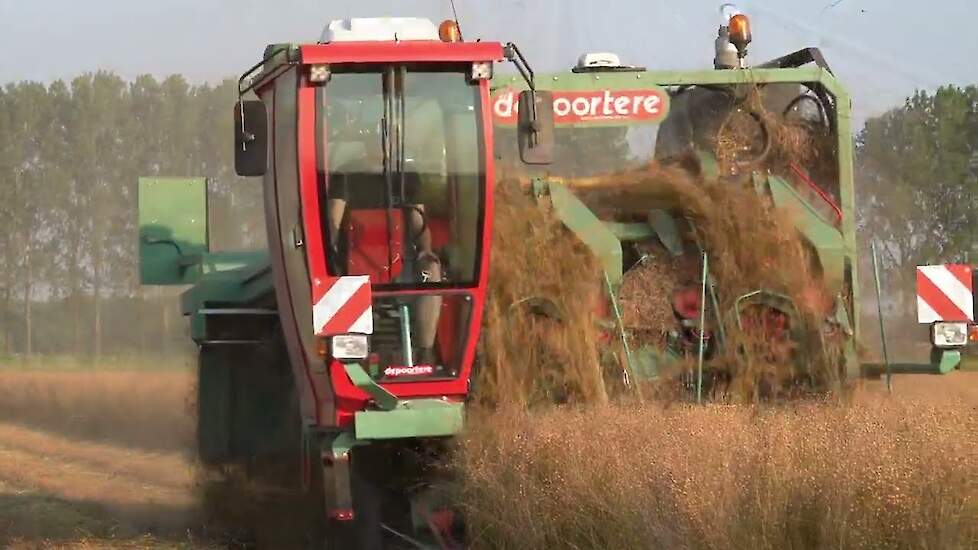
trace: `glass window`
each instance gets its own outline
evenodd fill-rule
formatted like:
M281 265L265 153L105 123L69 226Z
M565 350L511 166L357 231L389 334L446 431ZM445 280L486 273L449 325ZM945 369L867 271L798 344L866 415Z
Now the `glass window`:
M375 285L394 288L416 288L474 286L478 275L485 180L484 153L481 131L481 105L478 86L468 82L462 67L434 71L421 66L375 66L335 67L330 83L318 90L321 188L324 239L329 245L330 271L335 275L370 275Z

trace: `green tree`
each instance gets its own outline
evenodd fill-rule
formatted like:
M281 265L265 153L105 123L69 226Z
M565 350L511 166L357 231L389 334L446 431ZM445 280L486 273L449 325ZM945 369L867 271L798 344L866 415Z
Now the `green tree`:
M74 170L82 196L78 200L84 203L81 228L87 239L84 245L87 250L92 289L92 330L93 352L96 357L101 355L103 346L103 301L106 292L112 290L112 268L119 259L118 248L128 228L122 221L130 216L126 210L131 194L126 191L124 163L129 147L129 136L123 130L128 122L125 108L128 98L126 86L119 77L104 72L78 77L72 83L72 100L73 125L69 131Z
M865 290L872 288L872 268L869 255L869 243L874 241L879 249L885 276L887 303L898 312L902 330L915 331L915 265L973 261L977 251L974 247L978 233L978 203L974 199L978 189L978 86L939 88L935 93L917 92L901 106L869 120L857 137L857 182L858 226L863 258L861 270ZM870 299L871 291L863 294Z
M68 83L14 83L0 87L0 353L64 352L97 354L163 348L168 338L182 338L183 325L177 322L176 289L145 289L138 284L136 181L141 175L200 176L212 177L213 241L218 248L254 247L264 243L260 184L233 175L231 114L236 94L236 81L228 80L216 85L192 85L178 74L159 81L145 74L128 83L108 71L78 76Z
M16 163L12 137L13 127L10 87L0 87L0 267L2 278L0 282L0 333L0 353L9 354L12 350L12 316L13 283L16 270L14 250L14 233L18 220L16 206L16 188L13 184L14 178L14 168Z
M34 352L35 331L33 307L37 291L44 276L43 250L52 237L46 223L46 215L52 195L48 190L49 178L56 172L53 165L45 155L45 142L52 133L54 111L45 87L37 83L23 83L7 87L3 108L8 142L5 147L4 173L7 190L8 222L11 226L5 244L7 273L5 277L7 292L12 292L19 282L22 300L22 327L23 353L29 356Z
M978 186L974 162L978 139L978 87L959 88L950 86L938 90L933 96L919 91L900 108L868 121L858 140L858 162L864 215L862 220L864 229L886 243L888 260L902 266L911 261L950 261L965 260L971 252L977 211L972 197Z

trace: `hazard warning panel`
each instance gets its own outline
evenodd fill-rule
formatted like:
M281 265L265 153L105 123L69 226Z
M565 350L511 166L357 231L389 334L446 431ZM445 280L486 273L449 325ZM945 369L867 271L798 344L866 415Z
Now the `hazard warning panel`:
M928 324L938 321L975 321L972 269L969 265L946 265L918 266L916 273L918 322Z
M313 308L313 321L315 333L320 336L330 336L350 333L373 334L372 297L370 281L368 276L344 276L331 279L320 296L314 297Z

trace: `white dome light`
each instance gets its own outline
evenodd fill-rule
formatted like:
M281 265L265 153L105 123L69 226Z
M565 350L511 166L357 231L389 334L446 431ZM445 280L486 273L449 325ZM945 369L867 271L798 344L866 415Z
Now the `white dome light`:
M581 55L578 60L577 68L619 67L622 66L619 56L613 53L607 52L594 52Z

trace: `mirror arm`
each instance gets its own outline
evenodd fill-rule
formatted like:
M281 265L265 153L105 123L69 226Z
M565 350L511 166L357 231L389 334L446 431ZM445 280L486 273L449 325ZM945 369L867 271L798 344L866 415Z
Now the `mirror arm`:
M239 100L261 83L277 76L284 72L283 68L287 69L296 64L296 60L290 56L288 48L279 48L274 50L241 74L238 80L238 94ZM264 71L264 66L277 56L284 53L287 61L275 67L273 72L267 75L260 74Z
M513 62L519 72L526 82L531 91L535 91L535 77L534 72L519 49L514 43L511 42L506 44L504 51L504 55L509 61Z
M504 56L515 65L517 69L526 82L531 92L531 99L530 104L531 110L530 114L531 128L531 147L536 145L539 132L539 127L536 110L536 95L535 76L534 72L515 43L509 41L504 48Z
M288 48L280 48L274 50L260 61L241 74L238 80L237 86L238 90L238 102L240 111L241 125L241 131L245 139L242 142L242 151L247 151L247 143L255 140L255 134L246 132L245 116L243 104L245 95L254 89L258 84L271 78L277 78L280 74L284 73L283 66L287 69L296 64L289 54ZM283 53L286 55L286 62L276 67L272 74L268 75L262 75L260 69L264 70L264 66L277 56Z

